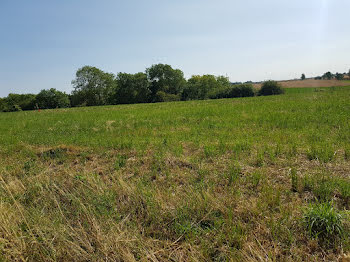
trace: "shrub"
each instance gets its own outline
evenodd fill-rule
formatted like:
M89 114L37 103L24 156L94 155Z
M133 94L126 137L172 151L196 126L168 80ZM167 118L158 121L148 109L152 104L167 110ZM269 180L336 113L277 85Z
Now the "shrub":
M22 109L19 105L15 104L17 105L14 105L8 109L12 112L15 112L22 111Z
M283 94L284 92L284 90L278 82L270 80L263 83L261 88L258 93L258 95L265 96L270 95L274 95Z
M36 97L36 102L39 107L40 108L44 109L65 108L70 107L70 103L69 96L65 93L59 91L53 88L52 88L48 90L42 90Z
M305 211L304 216L304 222L307 229L311 237L323 241L327 241L329 244L333 241L338 240L342 238L344 232L343 221L343 215L337 210L333 206L329 201L324 203L318 203L310 205Z
M234 85L229 94L229 97L250 97L254 96L253 84L241 84L239 85Z
M164 102L179 101L180 99L180 95L177 95L166 93L162 91L158 91L155 96L154 101L155 102Z
M233 85L230 87L226 87L215 89L210 92L209 93L209 98L212 99L228 98L243 97L251 97L255 95L252 84L236 84L238 85Z
M208 97L211 99L216 99L229 98L229 94L231 90L230 88L220 88L212 90L208 93Z

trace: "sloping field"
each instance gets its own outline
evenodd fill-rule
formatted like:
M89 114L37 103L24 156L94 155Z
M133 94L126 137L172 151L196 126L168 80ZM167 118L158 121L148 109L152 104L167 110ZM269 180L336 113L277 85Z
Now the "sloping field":
M0 261L336 261L349 255L350 161L350 88L325 88L323 92L307 89L278 96L150 104L129 105L8 113L0 113Z
M288 88L302 88L306 87L310 88L323 87L349 86L350 82L349 80L345 80L341 81L337 80L323 80L307 79L305 80L299 80L281 81L279 82L283 87ZM255 89L256 88L260 88L262 84L254 84Z

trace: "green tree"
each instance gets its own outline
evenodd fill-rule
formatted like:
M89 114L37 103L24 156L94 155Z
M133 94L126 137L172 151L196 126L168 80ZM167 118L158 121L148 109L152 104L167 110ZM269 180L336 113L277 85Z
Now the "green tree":
M85 66L77 70L76 77L72 82L74 90L72 93L72 106L81 105L92 106L112 104L113 102L114 94L116 90L116 83L114 74L105 72L95 67Z
M328 79L329 80L333 78L333 74L331 72L327 72L321 77L324 79Z
M6 105L5 99L1 98L0 99L0 112L2 111L6 111L5 110L7 107L7 103Z
M265 96L270 95L274 95L283 94L284 92L283 88L282 87L279 83L275 81L270 80L263 83L261 88L258 93L260 95Z
M5 107L2 111L14 111L27 110L31 110L35 109L35 100L36 96L33 94L15 94L11 93L5 98L4 99L5 104L4 102Z
M36 102L39 107L39 108L46 109L61 108L65 108L70 107L70 103L69 96L65 93L57 90L53 88L46 90L42 90L36 97Z
M148 102L151 92L149 86L149 82L145 73L140 72L135 74L119 73L117 77L117 85L118 87L116 93L116 97L115 101L119 104L142 103Z
M151 103L155 98L156 92L162 91L169 94L180 95L185 87L186 81L182 71L178 69L173 69L170 65L164 64L156 64L146 69L147 78L150 82L151 98Z
M227 89L230 87L230 83L227 77L222 76L216 77L213 75L202 75L204 76L197 75L193 75L187 82L187 84L183 91L182 97L184 101L185 100L206 99L212 96L217 92L217 90Z
M344 79L344 75L340 73L337 72L335 75L335 78L338 80L343 80Z
M349 79L350 77L350 68L348 73Z
M301 80L305 80L306 78L305 74L303 73L301 76Z

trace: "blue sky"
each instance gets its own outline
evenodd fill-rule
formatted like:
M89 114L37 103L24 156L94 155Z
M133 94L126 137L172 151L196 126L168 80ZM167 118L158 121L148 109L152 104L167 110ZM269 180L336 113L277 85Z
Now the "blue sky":
M227 75L231 81L238 81L299 78L302 72L307 76L319 75L328 70L343 72L350 70L350 21L349 16L350 0L196 0L153 0L143 1L129 0L125 1L111 0L0 0L0 97L12 92L21 93L38 92L42 89L55 88L69 93L72 88L70 83L77 69L85 65L92 65L113 73L123 72L136 73L155 63L166 63L184 71L186 77L196 74L204 74Z

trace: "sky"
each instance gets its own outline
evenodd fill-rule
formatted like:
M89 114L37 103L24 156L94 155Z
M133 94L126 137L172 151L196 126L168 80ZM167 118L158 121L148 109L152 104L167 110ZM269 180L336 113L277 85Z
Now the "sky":
M152 64L165 63L182 70L186 78L199 74L227 75L231 81L261 81L270 79L279 80L299 78L303 72L307 77L321 75L326 71L343 72L350 70L350 21L349 16L350 0L178 0L49 0L0 0L0 98L12 93L37 93L43 89L55 88L70 93L72 89L71 82L74 78L76 70L85 65L95 66L105 71L115 73L121 72L134 73L143 71Z

